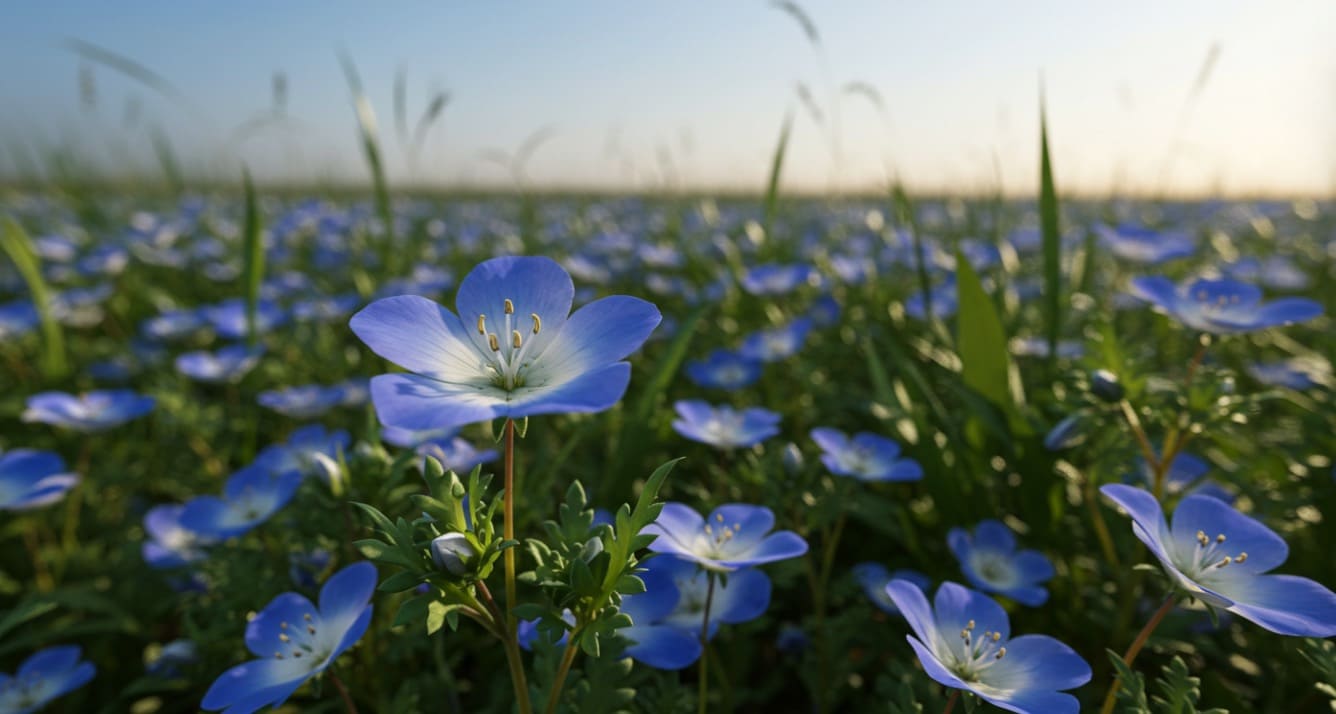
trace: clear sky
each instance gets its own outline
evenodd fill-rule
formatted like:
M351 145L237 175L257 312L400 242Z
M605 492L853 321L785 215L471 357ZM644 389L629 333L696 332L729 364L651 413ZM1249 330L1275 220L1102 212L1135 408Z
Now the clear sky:
M1336 187L1336 2L1201 0L1096 2L848 0L804 1L821 39L815 48L795 18L764 0L445 2L93 2L13 3L0 30L0 170L12 171L24 155L65 150L108 171L155 170L152 134L163 132L189 172L220 178L235 176L241 160L262 180L364 179L353 106L335 53L342 47L356 61L375 112L392 182L506 185L512 174L498 160L541 130L546 135L523 171L531 185L612 188L670 186L761 190L785 113L795 114L785 185L793 189L876 188L894 174L918 190L988 190L999 181L1011 193L1035 192L1040 77L1046 89L1051 141L1060 188L1085 192L1142 191L1330 194ZM449 91L450 101L413 161L395 126L393 83L400 68L405 72L409 133L436 91ZM171 99L70 49L74 37L134 59L179 89L184 99ZM287 78L286 122L239 133L239 127L272 111L271 81L277 71ZM80 99L80 66L92 76L92 104ZM873 88L884 104L843 88L855 82ZM1210 76L1197 94L1192 89L1213 52ZM804 85L820 118L799 97Z

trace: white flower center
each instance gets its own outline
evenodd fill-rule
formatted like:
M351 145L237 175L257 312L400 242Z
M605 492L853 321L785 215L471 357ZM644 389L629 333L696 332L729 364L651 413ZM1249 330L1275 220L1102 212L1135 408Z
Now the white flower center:
M530 313L531 329L520 330L521 324L513 318L515 308L512 300L505 298L503 307L504 323L500 336L495 332L489 332L485 315L478 314L476 328L479 334L485 336L490 350L488 367L493 374L493 382L502 389L512 390L524 385L523 372L536 358L525 361L534 337L541 333L542 319L535 313Z

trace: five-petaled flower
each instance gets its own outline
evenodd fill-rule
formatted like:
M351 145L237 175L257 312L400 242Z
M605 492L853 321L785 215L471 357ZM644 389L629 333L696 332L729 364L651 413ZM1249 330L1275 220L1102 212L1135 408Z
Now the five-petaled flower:
M1090 680L1092 673L1088 664L1070 647L1046 635L1029 635L1010 638L1009 618L1002 607L986 595L949 581L939 586L931 608L923 591L913 583L896 579L886 586L887 593L907 620L914 634L906 636L928 676L945 686L970 691L997 707L1021 714L1076 714L1079 710L1078 699L1061 691L1080 687Z
M35 653L22 663L13 677L0 672L0 712L7 714L30 714L43 708L51 701L84 685L94 677L96 671L94 665L89 662L80 662L81 650L79 646L67 645L46 648Z
M407 295L378 300L354 315L349 325L359 338L379 355L411 372L376 376L371 381L372 399L382 423L414 430L450 428L501 417L518 418L542 414L605 411L622 397L630 381L630 365L623 359L641 346L662 318L652 303L629 296L612 296L597 300L569 315L575 291L570 276L558 263L543 257L501 257L480 263L461 281L456 298L457 314L423 297Z
M972 534L962 528L952 528L948 534L948 545L961 564L963 573L973 586L986 592L1002 594L1028 606L1039 606L1048 600L1048 591L1040 584L1054 577L1055 570L1047 557L1034 550L1018 550L1013 532L1000 521L989 519L979 523Z
M246 647L259 658L231 668L218 677L205 695L200 707L210 711L226 709L228 714L248 714L266 706L280 706L309 678L326 670L337 657L360 639L371 620L372 608L370 601L377 583L377 572L371 563L361 562L349 566L332 575L321 589L318 608L302 595L290 592L277 596L246 625L245 638Z
M1253 285L1230 279L1197 279L1177 285L1162 276L1133 278L1130 288L1133 295L1150 303L1191 329L1206 333L1226 334L1247 332L1308 321L1321 315L1324 311L1319 303L1305 298L1285 298L1263 303L1261 290Z
M80 481L77 474L67 472L63 461L59 455L52 452L27 449L14 449L0 454L0 511L15 511L32 509L51 504L59 500Z
M723 572L800 556L806 553L808 545L800 536L791 531L770 532L774 525L774 514L766 507L741 504L726 504L713 510L707 520L684 503L670 502L665 504L656 521L645 528L643 534L659 536L647 547L656 552L667 553L695 562L706 569Z
M1206 604L1232 612L1278 634L1309 637L1330 637L1336 634L1336 594L1314 581L1298 576L1267 574L1286 560L1289 548L1283 539L1260 522L1241 513L1222 501L1208 496L1188 495L1180 501L1173 515L1172 527L1167 523L1160 505L1148 491L1123 484L1108 484L1100 490L1130 514L1135 535L1152 551L1176 586Z
M724 449L729 449L752 446L779 433L780 416L772 411L758 407L736 410L726 404L716 407L700 400L683 400L675 403L674 408L679 417L671 425L680 434L689 439Z
M852 477L866 481L919 481L923 475L922 467L914 460L900 457L900 446L894 440L868 432L860 432L851 437L840 431L832 428L819 427L810 432L811 437L823 451L821 458L823 463L833 474Z

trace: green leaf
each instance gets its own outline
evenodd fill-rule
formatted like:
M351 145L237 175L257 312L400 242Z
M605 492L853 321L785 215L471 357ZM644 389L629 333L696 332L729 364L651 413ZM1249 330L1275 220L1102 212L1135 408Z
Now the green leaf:
M978 275L962 253L956 251L958 296L957 349L963 365L962 374L965 384L1008 414L1013 414L1014 406L1010 386L1013 367L1008 350L1007 337L992 299L984 290Z
M413 567L415 563L405 558L396 547L375 539L355 540L354 545L364 557L370 560L406 567Z
M400 607L391 626L395 627L409 625L427 618L429 605L434 599L434 594L425 594L405 600Z
M422 574L410 570L406 570L391 575L382 582L377 589L381 592L401 592L412 589L416 587L423 582Z
M1062 286L1061 281L1061 248L1058 201L1052 170L1049 148L1044 103L1041 96L1040 116L1041 120L1040 192L1039 204L1041 223L1043 257L1045 318L1050 360L1056 360L1058 339L1061 331Z
M249 172L243 169L243 182L244 202L242 282L244 293L247 344L254 346L258 340L256 317L260 294L260 288L265 268L265 254L259 221L259 210L252 181Z
M6 215L0 222L0 246L16 266L26 285L39 318L43 340L43 351L41 365L43 373L47 378L55 379L65 376L69 370L64 342L63 329L52 312L52 297L42 273L40 262L29 235L18 222Z
M0 638L17 626L53 610L57 607L57 603L40 599L31 599L23 602L0 618Z

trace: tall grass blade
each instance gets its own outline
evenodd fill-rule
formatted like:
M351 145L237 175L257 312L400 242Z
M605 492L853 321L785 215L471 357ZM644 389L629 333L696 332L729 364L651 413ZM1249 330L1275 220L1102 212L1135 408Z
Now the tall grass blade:
M778 205L780 180L790 135L793 117L791 113L786 116L772 157L771 166L763 207L763 225L765 236L770 237Z
M381 271L387 275L398 275L398 253L395 249L394 226L392 209L377 132L375 113L363 90L361 79L350 56L342 52L338 55L353 99L364 156L372 175L375 206L383 228L378 249Z
M166 184L176 193L181 193L185 187L185 182L183 173L176 155L168 136L159 126L152 129L151 140L155 155L161 167Z
M406 70L401 66L396 72L393 91L394 113L397 138L401 145L405 144L408 140L407 103Z
M257 315L261 284L265 268L265 249L262 241L258 206L252 181L248 170L243 169L244 216L243 229L243 268L242 283L244 291L247 345L254 346L258 342Z
M1058 338L1061 332L1062 309L1061 258L1061 241L1058 200L1053 175L1047 134L1046 111L1041 97L1040 117L1041 121L1040 192L1040 210L1043 258L1045 323L1050 363L1056 359Z
M413 135L412 148L414 154L420 153L425 142L427 133L449 103L450 97L449 92L438 92L433 97L416 124Z
M896 183L892 188L892 199L897 216L897 222L908 230L913 244L915 260L915 268L924 302L924 314L931 319L934 315L932 301L932 287L927 268L927 259L925 246L917 226L914 207L902 184Z
M820 49L821 45L821 39L816 24L806 12L796 3L789 0L774 0L771 5L792 17L798 23L807 39L815 48Z
M0 247L14 263L26 284L39 318L43 341L43 351L41 359L41 370L48 379L59 379L69 372L62 327L54 315L52 296L42 273L40 262L29 235L17 221L7 215L0 218Z

